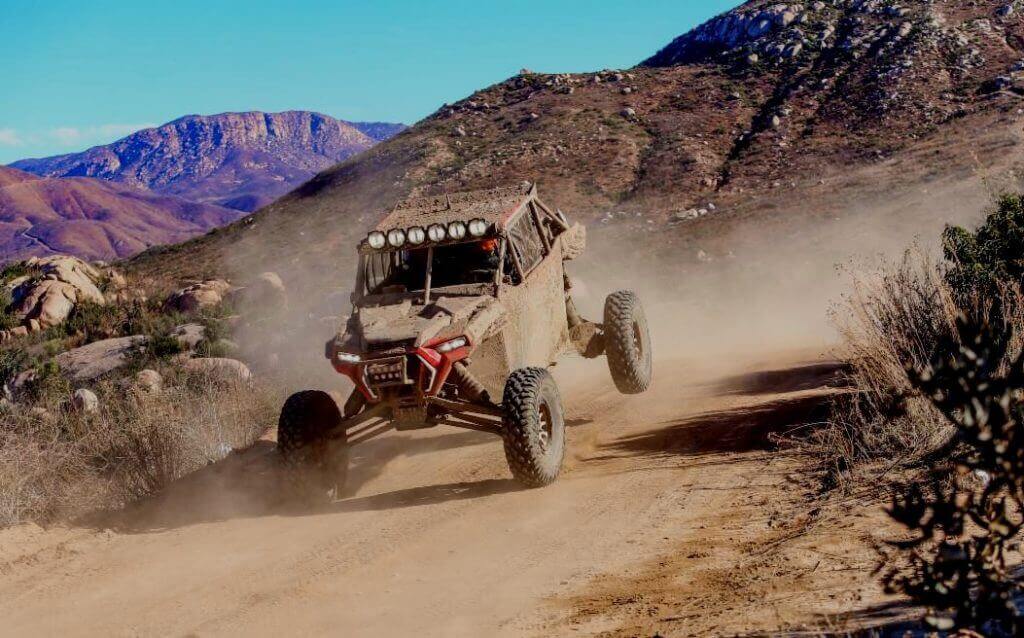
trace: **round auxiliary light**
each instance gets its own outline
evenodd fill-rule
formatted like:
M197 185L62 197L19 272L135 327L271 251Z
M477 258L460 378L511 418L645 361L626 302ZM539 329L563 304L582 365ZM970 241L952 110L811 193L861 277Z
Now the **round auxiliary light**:
M408 229L407 233L407 238L410 244L417 245L421 244L425 241L426 233L422 227L415 226Z
M367 241L370 247L374 249L382 249L386 244L386 238L383 232L378 231L374 231L368 234Z
M466 234L466 227L464 223L460 221L450 222L447 228L448 236L456 240L464 238Z
M388 243L393 247L400 247L405 243L406 237L405 232L399 228L388 231L387 238Z
M444 226L437 224L433 224L428 227L427 232L428 236L431 241L438 242L443 241L446 237L446 232Z
M477 238L483 236L487 231L488 226L484 219L472 219L468 225L469 234Z

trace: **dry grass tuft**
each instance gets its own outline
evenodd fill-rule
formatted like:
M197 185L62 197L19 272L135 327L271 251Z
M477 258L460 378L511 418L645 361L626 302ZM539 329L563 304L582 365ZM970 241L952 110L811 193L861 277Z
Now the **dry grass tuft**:
M66 408L69 396L56 385L36 406L45 405L47 413L14 404L2 415L4 426L0 431L0 526L30 520L43 523L75 516L93 510L119 507L133 500L159 492L173 480L226 456L232 450L250 445L274 422L276 401L260 388L167 368L163 393L151 396L127 389L121 382L109 381L96 388L101 408L94 414L73 413Z
M957 338L956 321L962 305L946 276L947 263L938 263L917 249L907 251L901 261L856 278L854 289L832 313L842 338L845 359L850 363L850 384L856 391L834 398L831 425L816 433L808 444L823 461L832 480L843 486L859 477L877 479L879 473L919 465L951 438L953 428L933 404L914 389L907 375L908 368L923 368L935 357L936 348ZM1006 289L1001 296L1004 303L999 319L1024 327L1018 291ZM968 304L969 312L980 318L990 315L990 308L978 301ZM1017 343L1010 355L1020 350Z

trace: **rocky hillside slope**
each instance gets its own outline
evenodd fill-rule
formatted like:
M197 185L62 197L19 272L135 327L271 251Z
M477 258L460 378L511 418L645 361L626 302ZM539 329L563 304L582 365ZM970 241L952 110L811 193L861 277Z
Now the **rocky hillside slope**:
M153 245L179 242L239 218L239 211L218 206L196 203L170 196L160 195L128 186L90 178L42 178L0 165L0 263L34 256L69 253L92 259L110 259L130 256Z
M95 147L81 153L15 162L12 166L38 175L54 177L84 176L122 183L193 201L220 205L247 211L254 210L284 194L316 173L352 156L399 132L404 125L384 123L350 123L314 112L290 111L281 113L245 112L206 116L190 115L158 127L140 131L108 145Z
M408 194L481 187L529 179L538 181L544 198L607 236L620 243L632 232L645 238L645 254L665 250L686 262L740 253L727 239L740 228L793 226L795 234L839 217L839 210L886 201L898 181L960 176L1009 158L1018 146L1024 88L1024 17L1004 0L832 0L801 4L771 3L751 1L689 32L635 68L576 74L522 73L443 107L404 133L325 172L255 216L183 246L144 255L136 264L149 272L213 273L269 260L292 263L296 272L328 268L344 281L342 255L351 255L353 242L398 199Z

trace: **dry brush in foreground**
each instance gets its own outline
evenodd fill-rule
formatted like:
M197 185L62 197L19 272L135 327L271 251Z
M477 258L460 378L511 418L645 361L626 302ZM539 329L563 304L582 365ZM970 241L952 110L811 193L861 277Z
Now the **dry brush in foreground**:
M100 406L94 413L67 410L68 389L57 382L47 389L38 404L53 406L46 411L12 404L2 415L4 427L0 429L0 526L30 520L43 523L72 517L92 511L119 507L139 498L157 493L172 481L226 456L232 450L250 445L273 423L276 403L262 388L244 382L168 368L164 372L164 388L159 394L148 394L112 380L96 386Z

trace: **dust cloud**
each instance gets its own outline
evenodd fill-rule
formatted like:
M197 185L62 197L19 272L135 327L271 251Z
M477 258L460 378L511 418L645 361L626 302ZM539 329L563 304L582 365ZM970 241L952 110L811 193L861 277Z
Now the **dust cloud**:
M667 242L659 234L685 238L686 225L644 233L628 233L609 225L591 224L588 250L579 260L566 264L574 283L573 295L583 316L601 322L604 298L616 289L634 289L640 296L648 315L656 358L727 358L798 348L826 352L837 340L828 309L850 288L850 272L875 260L895 258L913 242L935 251L942 227L948 223L973 224L979 220L993 199L982 180L972 175L958 180L918 182L885 192L865 187L862 192L848 186L818 195L799 190L776 200L775 213L738 224L707 240L707 245ZM324 357L324 347L350 312L349 293L354 282L355 245L363 230L354 227L343 255L322 256L288 253L288 257L251 264L252 246L248 247L249 263L227 256L227 262L236 264L235 282L242 283L263 271L279 272L287 289L287 303L263 311L259 317L238 327L233 337L257 373L271 377L282 395L308 387L329 390L343 401L352 386L335 372Z
M978 180L965 180L940 187L916 185L881 197L852 197L843 205L794 197L792 208L778 206L778 215L788 223L769 225L748 224L713 237L706 246L683 243L670 246L654 233L627 235L614 228L592 225L588 250L581 259L566 264L574 283L573 295L583 316L601 322L605 296L618 289L633 289L640 295L650 322L657 384L674 390L631 405L634 415L676 409L677 379L658 378L658 370L677 375L680 370L704 370L738 359L773 363L780 352L806 351L809 358L828 351L837 341L827 311L850 286L849 270L864 261L897 257L912 241L934 250L944 223L976 223L993 198ZM247 263L239 256L233 282L242 284L264 271L278 272L286 285L287 301L266 307L236 329L232 337L262 383L281 398L301 389L324 389L342 403L352 389L348 380L334 372L324 356L324 343L333 336L349 313L349 293L354 279L355 238L344 255L327 262L318 255ZM145 518L186 517L193 521L276 512L273 444L265 440L203 479L209 507L169 498L156 503ZM450 448L492 443L485 434L445 431L398 438L383 437L358 448L353 460L350 491L419 458ZM609 394L606 362L567 357L554 369L572 420L602 419L596 406L625 400ZM587 454L599 444L597 429L575 441L573 455ZM664 231L683 236L686 227ZM705 260L697 259L696 251L705 250Z
M605 296L616 289L632 289L640 295L648 316L656 358L724 359L798 349L827 353L838 341L829 312L850 289L853 274L897 258L913 244L933 253L939 252L941 231L946 224L976 224L992 204L992 195L980 180L972 179L939 186L918 184L868 199L848 194L845 203L793 200L791 205L781 204L776 216L787 219L779 223L753 222L709 240L707 249L696 246L674 249L658 248L659 240L654 233L621 237L614 229L600 228L591 234L587 255L567 266L576 284L573 293L584 316L600 321Z

